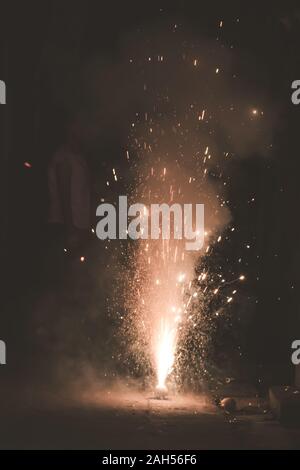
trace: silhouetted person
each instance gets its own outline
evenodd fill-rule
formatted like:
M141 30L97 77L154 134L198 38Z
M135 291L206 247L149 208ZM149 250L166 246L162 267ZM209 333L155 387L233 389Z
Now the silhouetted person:
M49 208L48 222L49 232L49 261L55 271L61 269L62 256L81 256L84 245L89 235L91 227L91 188L89 170L85 159L85 155L87 134L78 122L74 122L68 129L67 139L65 144L61 146L51 159L48 170ZM59 266L54 266L56 262Z

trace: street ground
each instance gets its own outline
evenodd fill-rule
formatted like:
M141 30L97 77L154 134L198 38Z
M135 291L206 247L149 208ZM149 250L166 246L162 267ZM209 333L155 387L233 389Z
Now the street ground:
M1 388L0 423L0 448L6 449L201 449L300 449L300 429L283 427L273 418L263 402L259 402L253 397L244 397L237 400L238 411L233 414L228 414L216 406L205 395L183 395L171 396L164 400L155 399L153 392L137 391L131 386L118 385L107 388L96 384L80 389L78 384L65 389L49 390L36 387L16 387L12 390Z

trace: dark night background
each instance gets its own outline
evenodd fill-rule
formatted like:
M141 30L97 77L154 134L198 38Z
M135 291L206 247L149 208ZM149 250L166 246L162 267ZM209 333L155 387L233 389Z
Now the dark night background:
M231 199L237 202L232 209L234 220L240 228L235 240L243 244L246 237L253 247L247 259L247 283L244 288L244 295L256 300L244 341L246 363L254 367L256 377L264 376L270 382L290 382L293 378L290 358L292 341L299 338L300 329L299 312L299 193L299 132L300 108L291 104L291 82L299 78L300 9L290 2L223 2L179 1L167 2L45 1L0 1L0 77L7 84L7 106L0 106L1 202L1 298L0 337L8 343L8 364L1 374L24 373L24 368L31 365L31 306L36 292L40 287L40 273L43 254L47 200L46 169L49 158L61 142L67 117L87 100L82 84L82 70L91 56L97 54L111 60L118 56L123 36L131 31L159 24L182 24L195 35L213 39L217 23L222 19L225 25L224 40L237 48L241 72L250 70L243 65L249 55L254 64L252 75L243 78L251 83L254 77L267 92L279 111L279 120L273 140L273 150L271 158L254 157L236 162L233 169L235 176L231 189ZM126 138L113 121L110 126L104 124L96 165L99 172L99 184L105 182L106 164L123 159ZM256 197L255 205L244 204L254 193ZM100 112L100 119L105 124L105 114ZM31 163L31 169L23 165L26 161ZM240 18L240 23L233 22L233 18ZM62 52L56 61L56 51ZM118 85L122 89L122 76Z

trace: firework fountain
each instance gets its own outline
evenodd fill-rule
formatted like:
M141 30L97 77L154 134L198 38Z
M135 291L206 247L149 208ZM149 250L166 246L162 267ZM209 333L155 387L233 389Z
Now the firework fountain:
M143 168L139 168L139 183L134 189L134 196L139 198L147 207L154 203L160 204L167 203L170 207L174 204L203 203L207 209L205 215L206 239L201 251L187 251L185 247L185 239L175 239L174 234L177 228L175 222L170 227L170 239L142 239L142 234L137 246L134 250L132 262L133 270L133 276L130 280L130 299L128 303L129 319L136 327L134 342L148 351L151 365L155 375L155 391L157 396L161 398L167 395L167 380L172 374L176 362L178 343L182 335L191 325L192 318L191 309L193 302L198 296L198 287L194 285L195 269L195 261L209 250L209 241L217 229L221 229L229 219L229 214L226 208L220 209L218 199L214 189L206 180L204 171L200 181L186 172L185 165L175 162L171 167L164 166L163 159L159 156L155 157L151 151L150 165L156 157L157 165L148 167L147 163L143 162ZM202 150L206 161L207 148Z
M255 149L265 151L270 142L270 132L264 121L265 116L259 107L249 106L249 98L233 94L232 82L235 78L228 52L215 46L198 46L188 47L188 42L173 39L172 44L177 41L177 46L170 48L169 39L165 48L154 39L152 50L148 44L136 51L136 57L129 59L131 66L135 67L133 76L143 80L134 87L142 90L146 98L142 98L143 107L149 106L148 110L138 111L131 123L128 148L125 155L129 176L128 198L133 202L139 202L148 207L152 204L204 204L205 220L205 240L200 252L185 251L184 240L177 240L172 237L172 226L170 240L144 238L143 234L128 250L126 268L120 275L124 296L125 314L122 314L121 332L125 346L120 360L133 364L139 375L155 375L155 386L159 396L166 395L168 381L181 381L182 376L191 365L188 360L198 367L206 353L207 341L220 318L227 322L226 306L234 301L238 290L235 284L245 280L242 263L224 272L222 265L211 267L208 259L213 258L214 248L227 242L237 228L232 224L227 189L230 185L232 175L225 169L238 154ZM115 183L123 178L114 167L112 174Z

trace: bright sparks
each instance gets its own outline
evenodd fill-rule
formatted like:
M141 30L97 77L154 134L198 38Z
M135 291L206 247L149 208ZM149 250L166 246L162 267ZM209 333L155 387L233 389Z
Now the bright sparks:
M155 350L155 360L157 379L157 389L166 389L166 380L172 369L174 362L175 358L176 342L176 329L175 325L172 325L171 322L166 319L162 318L160 322L160 326L158 331L157 340L157 344Z

